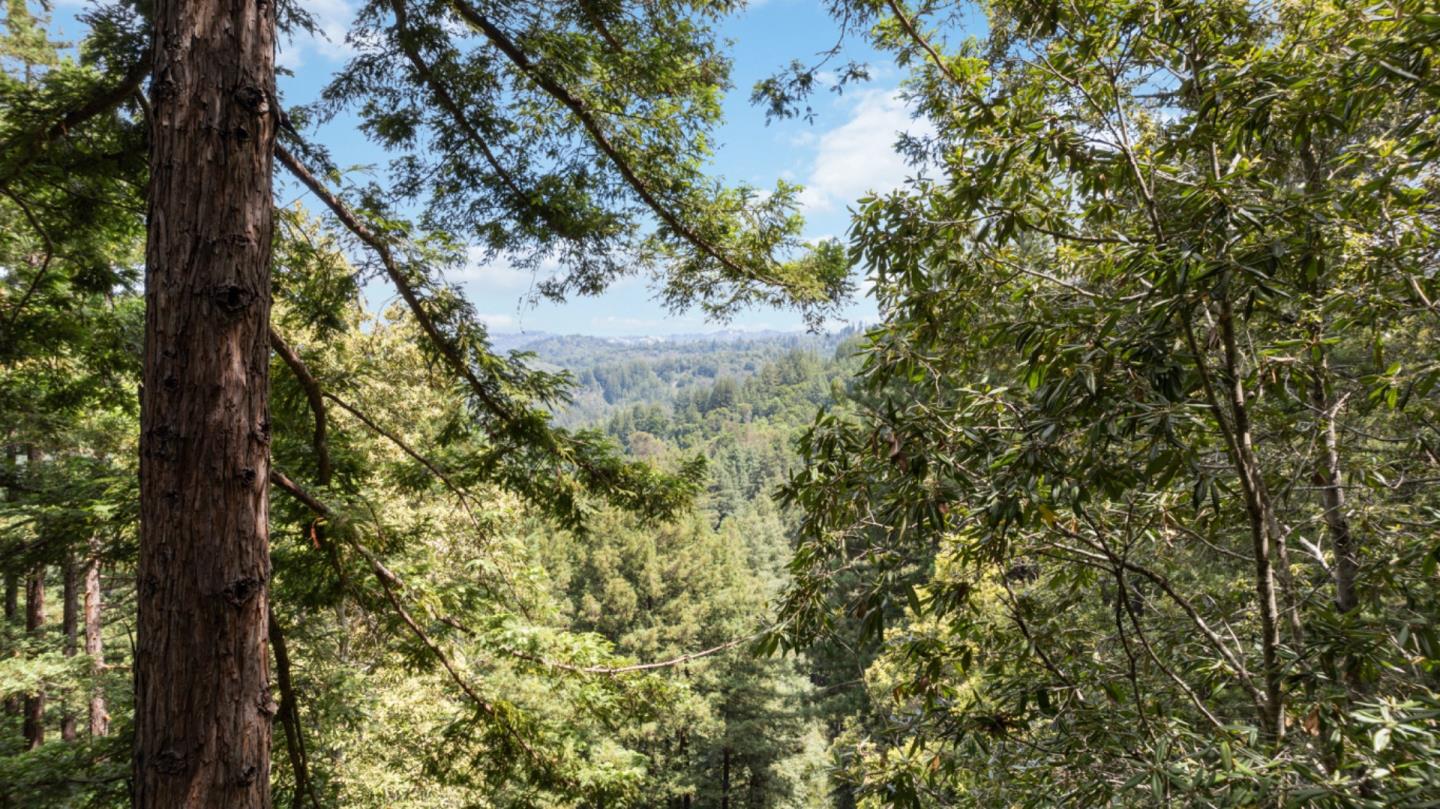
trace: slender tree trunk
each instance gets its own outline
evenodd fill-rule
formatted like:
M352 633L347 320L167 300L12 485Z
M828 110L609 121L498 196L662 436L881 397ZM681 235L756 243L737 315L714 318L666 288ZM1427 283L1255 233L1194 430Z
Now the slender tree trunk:
M1246 394L1235 332L1234 315L1227 287L1219 292L1220 313L1219 324L1225 355L1225 379L1233 423L1233 458L1244 496L1251 531L1255 569L1255 583L1261 627L1261 644L1266 696L1266 702L1259 722L1263 738L1275 744L1284 738L1284 706L1283 665L1279 655L1280 639L1279 607L1276 592L1275 553L1276 523L1258 459L1254 449Z
M268 489L270 425L267 411L272 220L271 165L275 139L274 50L275 5L265 0L157 0L147 246L145 351L141 415L141 515L136 672L135 808L140 809L269 809L271 721L278 707L268 691Z
M18 610L19 606L18 591L18 577L12 573L6 573L4 585L4 616L8 625L18 623Z
M63 654L68 658L78 655L78 601L77 570L73 553L67 553L63 568L62 617L62 629L64 636ZM76 722L76 715L73 698L69 696L62 696L61 737L64 741L73 742L77 739Z
M18 637L19 615L19 577L12 572L6 572L4 583L4 613L5 629L14 637ZM6 715L20 715L22 702L18 696L10 696L5 699L3 708Z
M32 641L38 640L42 633L45 620L44 591L44 565L37 565L27 579L26 598L26 630ZM23 733L28 749L35 750L44 743L44 724L45 692L43 686L38 686L36 692L25 697L23 712Z
M20 623L19 606L19 576L12 571L7 571L4 576L4 629L10 637L17 638ZM18 477L18 447L9 444L5 449L4 459L6 463L7 483L5 490L6 502L16 499L17 493L11 482ZM22 700L17 695L5 697L3 708L5 715L15 716L22 712Z
M731 773L731 749L726 745L722 750L722 767L721 800L720 805L721 809L729 809L730 801Z
M86 655L91 659L91 671L97 675L105 669L102 634L102 592L101 588L98 538L92 537L90 541L90 551L85 572L84 629ZM102 690L97 685L92 687L89 698L89 728L91 737L96 738L108 735L109 715Z
M1336 427L1337 405L1327 393L1324 378L1328 373L1328 365L1322 357L1312 385L1312 406L1323 425L1323 452L1316 470L1316 479L1319 485L1325 523L1334 547L1335 559L1333 574L1336 608L1344 614L1358 607L1356 588L1358 572L1358 558L1356 545L1346 513L1345 493L1341 484L1338 431Z

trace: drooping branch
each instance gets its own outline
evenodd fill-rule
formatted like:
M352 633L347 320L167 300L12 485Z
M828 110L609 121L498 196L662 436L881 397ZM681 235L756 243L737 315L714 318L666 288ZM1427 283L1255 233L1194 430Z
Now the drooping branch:
M466 387L496 424L482 421L481 426L496 444L546 454L557 470L574 469L585 487L628 510L650 514L672 514L692 498L700 465L693 463L676 476L657 476L644 464L622 462L582 437L547 425L547 415L505 395L504 380L490 369L482 370L485 363L471 362L461 339L447 334L430 312L387 237L374 231L282 145L276 145L276 158L335 215L339 222L376 256L434 351ZM543 500L550 492L544 482L527 477L513 478L521 492ZM566 515L578 526L578 511L571 509ZM558 500L563 502L572 502L568 494Z
M315 422L312 444L316 454L318 483L323 486L329 485L333 472L333 467L328 449L327 434L327 417L323 394L318 382L298 355L272 326L269 331L269 337L272 348L291 371L304 391Z
M552 773L560 776L554 760L539 753L508 719L495 703L482 696L460 672L448 653L420 625L398 597L397 588L404 588L404 582L361 543L352 539L348 545L365 559L380 586L388 603L409 630L442 666L451 680L480 712L495 722L530 759ZM270 481L320 516L329 519L334 517L333 510L279 471L272 469ZM371 514L379 531L378 515Z
M351 210L284 147L276 144L276 157L301 183L326 205L342 224L379 258L387 276L394 285L424 333L435 348L489 410L503 421L514 423L515 417L507 403L500 400L465 359L459 347L443 333L424 307L418 295L404 273L388 241L367 227Z
M556 222L550 209L542 202L538 202L520 186L514 174L502 164L487 140L470 119L461 104L435 74L433 68L422 57L419 51L408 38L410 32L404 0L392 0L391 6L395 13L401 49L421 80L429 90L436 103L452 120L454 124L480 153L485 162L500 180L518 207L531 208L555 231L563 233L565 229Z
M471 506L470 499L466 492L452 481L450 477L433 462L417 451L395 433L381 426L371 418L334 394L327 391L322 395L327 399L358 420L368 428L390 442L411 458L422 465L454 494L473 526L479 531L480 524Z
M306 796L317 809L321 806L309 776L309 766L297 698L292 683L290 659L283 631L275 614L272 601L269 608L269 639L276 664L276 678L281 695L278 712L286 738L286 747L296 783L292 804L293 809L301 809ZM333 469L328 449L327 434L327 415L319 383L296 352L271 325L269 332L271 347L286 365L304 390L315 421L312 443L317 458L317 479L322 486L329 486ZM331 543L323 539L323 528L317 525L313 530L317 544L323 546L331 564L344 578L338 557ZM280 474L272 469L272 478Z
M11 309L5 324L6 332L11 329L47 274L54 257L54 244L49 234L27 203L21 197L0 185L0 193L7 197L19 207L35 234L42 240L44 251L41 263L24 292Z
M451 5L459 17L479 31L523 74L572 113L595 145L608 159L635 193L666 226L697 250L739 277L783 287L783 282L773 271L767 272L745 267L697 231L659 197L659 193L640 174L609 136L599 120L580 98L537 66L511 37L477 9L463 0L452 0Z

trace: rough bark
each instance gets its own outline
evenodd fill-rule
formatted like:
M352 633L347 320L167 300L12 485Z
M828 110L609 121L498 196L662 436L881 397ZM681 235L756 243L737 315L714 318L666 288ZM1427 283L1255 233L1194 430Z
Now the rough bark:
M26 591L26 630L32 641L38 640L43 631L45 621L44 588L44 567L38 564L27 578ZM43 744L45 732L44 724L45 692L43 687L25 697L23 711L23 735L28 749L34 750Z
M141 540L138 585L139 615L136 672L135 806L139 809L269 809L271 719L278 707L268 692L267 618L269 577L267 484L269 476L268 360L269 268L272 233L271 161L275 142L274 79L274 5L264 0L158 0L154 6L155 43L146 282L146 322L141 424Z
M102 633L102 595L99 558L99 540L93 536L90 541L90 552L85 573L84 626L85 652L91 661L92 671L97 674L105 670ZM110 719L103 691L97 685L92 687L89 699L89 732L92 737L100 737L108 735Z
M78 601L77 570L73 554L67 554L63 568L62 611L62 630L64 637L63 653L68 658L78 655ZM63 741L72 742L77 739L76 722L76 714L72 698L63 696L60 733Z

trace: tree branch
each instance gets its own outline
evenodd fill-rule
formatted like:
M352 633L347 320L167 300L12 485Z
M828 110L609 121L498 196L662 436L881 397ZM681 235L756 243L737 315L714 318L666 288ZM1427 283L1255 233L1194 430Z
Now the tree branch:
M583 101L540 69L506 33L464 0L452 0L451 6L461 18L478 30L526 76L547 93L571 111L600 151L608 158L635 193L663 223L695 248L739 277L783 287L778 277L742 266L697 232L660 200L656 191L639 174L611 140L597 118L592 114Z
M8 154L13 150L19 149L22 153L16 160L0 177L0 188L4 188L34 162L45 146L65 136L71 130L92 118L113 109L140 88L151 67L153 49L147 47L145 54L122 78L118 84L97 93L80 106L73 108L47 128L24 135L19 134L0 146L0 154Z

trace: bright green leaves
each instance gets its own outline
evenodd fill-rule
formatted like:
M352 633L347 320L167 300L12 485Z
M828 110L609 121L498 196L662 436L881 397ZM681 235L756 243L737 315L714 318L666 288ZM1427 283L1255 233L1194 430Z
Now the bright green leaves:
M1410 8L1372 13L1336 4L1090 2L1077 4L990 3L988 43L945 52L959 36L943 8L862 3L844 9L878 23L873 40L916 68L908 86L916 106L935 120L928 180L862 204L851 230L851 256L871 273L885 320L872 334L847 416L820 418L800 446L809 461L784 493L804 513L787 610L797 639L863 629L882 651L875 671L900 696L943 687L915 652L915 635L933 630L934 606L909 594L962 587L970 598L946 617L946 649L980 648L992 664L943 676L975 693L943 707L918 700L874 719L854 746L864 788L879 803L907 805L923 787L944 804L1139 805L1166 800L1242 805L1288 793L1338 805L1377 760L1371 732L1359 729L1359 691L1387 688L1433 705L1434 690L1412 675L1387 675L1371 639L1409 632L1412 596L1430 605L1434 587L1411 574L1432 547L1424 535L1433 495L1394 481L1434 476L1434 283L1437 236L1433 105L1415 103L1434 84L1433 31ZM953 766L897 766L916 751L964 736L977 740ZM1267 747L1265 700L1286 701L1293 741ZM1365 607L1336 619L1337 593L1362 588ZM1257 654L1263 624L1273 630L1267 653ZM1037 712L1036 690L1058 697ZM1383 558L1415 560L1398 571Z

